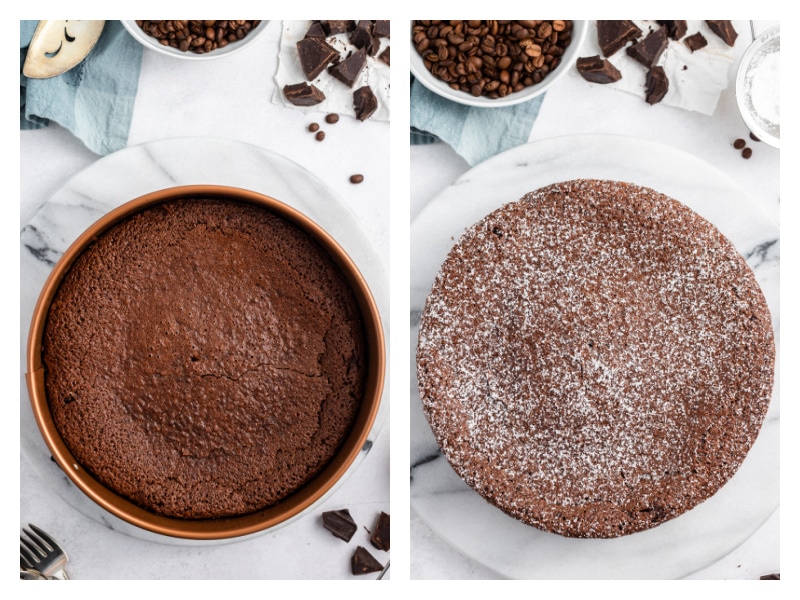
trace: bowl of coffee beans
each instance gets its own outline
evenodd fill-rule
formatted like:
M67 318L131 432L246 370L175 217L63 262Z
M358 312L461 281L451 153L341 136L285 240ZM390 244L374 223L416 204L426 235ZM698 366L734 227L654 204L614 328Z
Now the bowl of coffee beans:
M543 93L565 73L575 61L588 29L588 22L575 20L412 20L411 25L411 72L417 80L430 90L450 100L463 104L482 107L506 106L526 101Z
M223 57L238 51L249 45L266 32L269 21L251 20L123 20L122 24L132 36L144 46L160 53L191 60L203 60Z

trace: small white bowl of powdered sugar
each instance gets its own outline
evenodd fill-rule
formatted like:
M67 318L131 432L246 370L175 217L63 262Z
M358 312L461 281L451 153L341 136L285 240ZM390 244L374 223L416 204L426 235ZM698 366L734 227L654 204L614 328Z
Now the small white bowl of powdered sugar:
M765 31L757 37L743 55L736 78L736 93L738 105L744 122L753 134L761 140L776 148L780 148L780 26L778 25Z

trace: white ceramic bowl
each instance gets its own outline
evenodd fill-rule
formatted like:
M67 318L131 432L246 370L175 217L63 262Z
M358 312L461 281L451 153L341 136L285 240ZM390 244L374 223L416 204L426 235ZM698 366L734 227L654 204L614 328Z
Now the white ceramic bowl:
M780 148L779 85L778 65L780 60L780 26L776 25L760 34L745 51L738 68L736 82L736 93L737 103L743 120L752 133L762 141L776 148Z
M159 40L145 33L137 24L135 20L122 20L121 22L128 32L143 46L159 53L187 60L210 60L229 56L247 47L253 43L266 32L269 21L261 21L259 25L253 29L241 40L229 43L225 46L207 53L199 54L187 51L183 51L161 44Z
M540 83L529 86L518 92L512 93L502 98L492 99L483 96L475 97L468 93L450 88L448 84L433 76L425 66L422 58L416 50L412 39L410 41L410 64L411 72L418 81L433 92L445 98L461 104L479 107L496 107L507 106L527 101L542 94L561 78L576 61L589 28L589 21L581 20L573 20L572 41L562 56L559 66L545 77Z

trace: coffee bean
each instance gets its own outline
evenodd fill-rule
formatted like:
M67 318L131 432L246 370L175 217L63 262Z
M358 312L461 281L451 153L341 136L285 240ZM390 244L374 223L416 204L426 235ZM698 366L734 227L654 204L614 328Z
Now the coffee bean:
M742 151L741 156L745 159L749 159L752 155L752 149L748 147L745 147Z
M476 96L500 98L540 82L557 67L564 52L571 42L573 21L421 21L413 21L412 40L426 67L435 77L448 84L450 88Z
M317 132L315 136L316 140L321 142L322 141L325 139L325 132L321 130L317 131Z
M350 182L354 184L358 184L364 181L364 176L360 174L355 174L350 176Z
M760 140L756 135L751 132L749 135L750 139L754 141L760 141Z
M330 113L332 114L328 114L325 118L325 121L330 124L334 124L338 122L339 120L339 115L335 113Z
M744 139L738 138L740 139L736 139L733 143L734 148L739 149L741 149L745 147L746 143Z
M317 132L319 129L319 124L315 122L312 122L312 123L308 125L308 131L313 132Z
M251 31L260 24L261 20L171 20L136 20L137 25L147 34L157 39L161 45L168 46L184 52L204 54L226 46L229 42L241 40Z

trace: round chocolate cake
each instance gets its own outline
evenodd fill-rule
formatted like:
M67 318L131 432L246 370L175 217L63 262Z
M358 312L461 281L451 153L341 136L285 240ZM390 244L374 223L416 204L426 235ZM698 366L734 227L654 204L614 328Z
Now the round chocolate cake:
M361 312L348 281L332 258L307 232L260 206L223 199L172 200L144 209L109 229L81 254L66 274L50 306L42 342L46 394L57 430L79 463L105 485L145 509L169 517L192 519L238 516L271 506L306 483L331 460L350 431L363 396L367 357Z
M730 242L712 225L679 202L650 189L615 181L577 180L544 187L493 212L467 230L448 255L435 280L423 311L417 347L417 373L423 408L438 442L454 470L488 501L527 524L570 537L610 538L648 529L684 513L715 493L732 477L756 439L772 396L775 349L769 309L751 270Z

